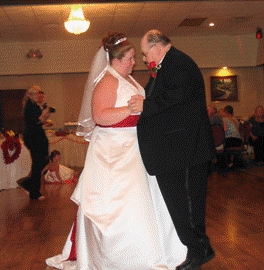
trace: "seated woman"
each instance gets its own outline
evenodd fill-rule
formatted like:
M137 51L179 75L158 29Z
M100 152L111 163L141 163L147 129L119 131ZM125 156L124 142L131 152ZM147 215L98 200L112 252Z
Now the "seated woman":
M218 114L218 112L216 108L213 104L209 104L208 106L207 104L207 111L211 126L212 126L213 133L215 141L216 151L216 157L211 163L211 171L215 171L215 170L219 172L226 170L226 165L224 153L224 125L222 117ZM223 136L222 140L221 141L222 134Z
M67 167L60 164L61 156L60 152L57 150L53 150L55 151L52 151L49 157L50 161L46 167L42 170L42 177L44 174L45 183L52 184L67 184L76 182L77 177L77 173L73 170Z
M264 110L263 106L256 106L255 111L254 115L249 119L251 126L250 136L252 140L251 140L254 150L254 158L257 165L264 165Z
M224 109L225 115L223 118L225 128L225 149L227 150L233 147L240 147L243 143L243 142L240 135L239 128L239 123L237 119L233 116L233 107L229 105L227 105ZM238 167L244 166L243 165L243 163L240 157L240 155L236 154L232 155L227 152L226 157L227 163L229 168Z

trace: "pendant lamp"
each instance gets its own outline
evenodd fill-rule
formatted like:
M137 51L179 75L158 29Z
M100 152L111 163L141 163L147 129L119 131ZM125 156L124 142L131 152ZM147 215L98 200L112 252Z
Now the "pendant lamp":
M68 19L65 23L64 21L64 25L67 31L76 35L86 32L90 25L90 21L85 19L84 16L82 8L80 5L75 5L71 7L71 11Z

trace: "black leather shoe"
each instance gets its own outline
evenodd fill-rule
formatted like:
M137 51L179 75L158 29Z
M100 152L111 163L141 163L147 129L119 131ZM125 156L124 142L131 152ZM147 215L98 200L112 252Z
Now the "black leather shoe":
M174 269L176 270L195 270L199 269L202 265L208 262L212 259L214 258L215 254L214 250L210 247L208 247L205 251L205 253L203 257L192 258L188 258L188 256L185 261L181 264Z
M203 264L207 263L208 262L215 257L215 253L212 247L210 245L205 251L205 255L203 259Z

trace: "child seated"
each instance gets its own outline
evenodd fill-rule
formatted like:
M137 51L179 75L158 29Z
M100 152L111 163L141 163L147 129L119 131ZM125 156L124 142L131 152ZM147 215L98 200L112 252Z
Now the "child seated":
M57 150L53 150L55 151L52 151L49 157L50 162L48 164L42 171L42 177L44 174L44 177L45 183L52 184L64 184L75 183L77 179L77 173L73 170L67 167L60 164L60 162L61 156L59 151Z

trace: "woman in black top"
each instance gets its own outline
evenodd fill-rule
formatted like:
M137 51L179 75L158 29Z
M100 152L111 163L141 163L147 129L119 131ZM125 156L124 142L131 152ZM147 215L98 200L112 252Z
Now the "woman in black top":
M248 120L251 124L251 130L250 135L252 139L252 143L254 150L255 161L257 165L264 165L264 110L263 106L257 106L255 110L254 116L253 116Z
M49 107L43 110L38 106L39 98L39 94L40 88L37 86L32 86L28 88L28 89L23 100L24 114L25 128L23 136L25 146L29 149L31 155L32 161L31 173L29 177L24 180L20 185L27 191L29 192L30 199L35 200L33 199L43 200L46 198L41 195L40 191L41 183L41 172L43 168L47 165L48 161L48 148L49 144L44 130L42 126L46 121L49 116Z

